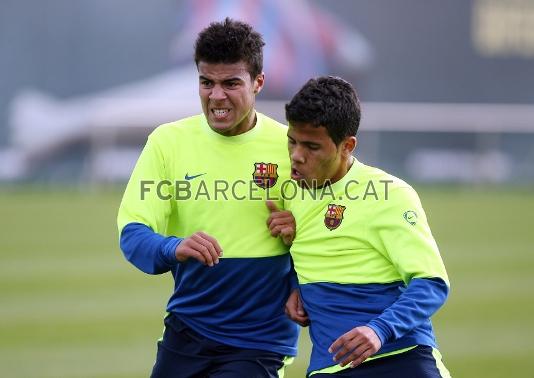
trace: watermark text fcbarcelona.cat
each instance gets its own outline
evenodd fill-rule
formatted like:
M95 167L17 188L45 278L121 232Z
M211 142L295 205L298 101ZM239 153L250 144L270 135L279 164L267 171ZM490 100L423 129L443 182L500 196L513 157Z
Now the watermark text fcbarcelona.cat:
M393 180L371 180L365 181L349 180L341 184L337 183L332 184L327 182L319 187L312 182L311 187L300 187L295 180L287 180L271 188L260 188L255 181L238 180L232 181L215 179L210 181L200 179L195 181L187 180L178 180L174 181L166 180L140 180L140 199L155 198L166 201L172 200L179 201L234 201L255 200L260 201L271 200L275 201L282 200L306 199L317 200L389 200L389 184L393 183Z

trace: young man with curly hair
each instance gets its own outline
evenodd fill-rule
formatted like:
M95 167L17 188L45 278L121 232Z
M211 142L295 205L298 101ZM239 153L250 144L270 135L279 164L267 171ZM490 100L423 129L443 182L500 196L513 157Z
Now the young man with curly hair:
M271 232L281 238L273 238L264 224L270 213L263 198L268 190L271 196L280 198L280 184L289 177L289 162L285 145L287 127L254 110L255 98L264 85L262 37L245 23L228 19L211 24L199 33L195 46L195 60L199 75L199 95L204 113L157 127L151 134L132 174L121 204L118 217L121 247L127 259L139 269L149 274L171 273L174 279L174 291L168 302L164 334L158 345L157 359L151 377L279 377L289 357L296 354L298 327L286 317L283 310L291 288L291 264L288 249L282 241L291 241L293 228L279 229ZM277 212L276 217L291 217L285 212Z

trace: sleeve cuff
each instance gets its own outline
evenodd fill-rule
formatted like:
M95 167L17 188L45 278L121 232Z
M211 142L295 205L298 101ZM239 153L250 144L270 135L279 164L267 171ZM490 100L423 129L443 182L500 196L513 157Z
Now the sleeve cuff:
M376 333L380 340L382 345L384 345L389 341L392 336L392 332L387 325L383 322L377 319L375 319L370 322L366 325L369 327Z
M172 236L166 238L163 242L161 251L162 253L162 258L165 262L171 266L177 265L178 261L175 254L176 247L180 244L183 239L176 237Z

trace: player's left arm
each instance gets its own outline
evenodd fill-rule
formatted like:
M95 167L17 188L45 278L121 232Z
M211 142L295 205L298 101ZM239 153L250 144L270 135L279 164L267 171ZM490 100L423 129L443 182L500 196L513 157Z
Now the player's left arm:
M277 237L279 235L287 246L291 246L296 234L296 226L295 219L290 210L280 210L273 201L267 200L266 205L270 213L267 224L272 236ZM296 271L295 271L293 262L291 259L291 267L289 275L290 294L286 302L285 309L286 315L293 321L304 327L309 325L309 319L302 303Z
M365 326L356 327L341 336L330 346L329 353L335 352L334 360L339 362L342 367L350 363L350 367L355 367L377 352L385 342L399 338L425 321L442 306L448 294L449 288L443 280L435 278L423 279L411 280L405 291L399 296L398 300L384 311L381 315L374 319Z
M367 325L373 329L380 339L382 344L390 340L398 339L430 318L445 302L449 293L449 280L437 245L432 234L424 211L419 198L414 189L406 185L392 190L385 206L381 206L382 211L375 224L371 222L369 235L374 235L373 241L375 248L391 261L406 284L406 288L394 303L381 314Z
M266 204L270 212L270 214L267 220L267 225L270 231L271 235L275 237L280 236L285 244L290 247L296 235L296 228L295 219L291 211L287 210L282 210L278 208L276 204L272 201L268 200Z
M446 271L437 246L430 230L425 213L416 192L409 185L391 190L385 203L379 206L369 225L369 240L376 249L392 262L406 284L406 288L394 303L365 326L357 327L338 338L330 347L331 352L336 352L334 359L344 366L350 363L353 368L375 353L388 341L398 339L430 318L445 302L449 292L449 283Z

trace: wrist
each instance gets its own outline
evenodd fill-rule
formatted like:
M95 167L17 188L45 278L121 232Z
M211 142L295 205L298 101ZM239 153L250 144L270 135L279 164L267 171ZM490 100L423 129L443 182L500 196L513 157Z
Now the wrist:
M173 237L167 237L162 248L162 256L165 262L170 265L176 265L179 261L177 257L177 253L176 252L179 246L183 239L177 237L171 236Z

